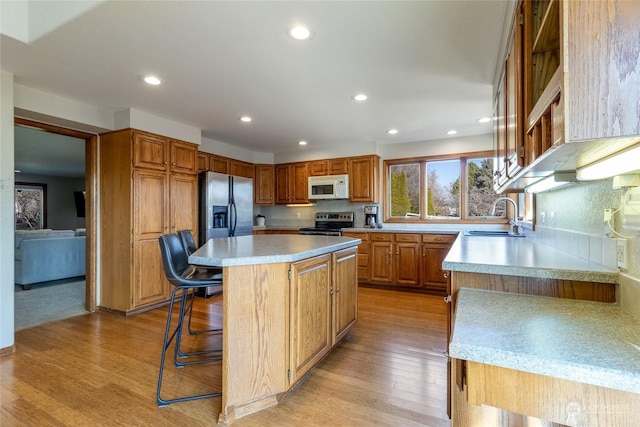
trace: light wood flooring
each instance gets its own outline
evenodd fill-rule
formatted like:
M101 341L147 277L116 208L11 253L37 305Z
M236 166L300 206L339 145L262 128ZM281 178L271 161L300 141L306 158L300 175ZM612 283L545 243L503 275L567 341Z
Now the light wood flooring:
M126 318L102 312L85 315L16 332L16 353L0 358L0 426L211 426L216 424L221 403L219 398L177 403L160 409L156 404L155 394L161 345L166 317L166 307ZM443 355L446 348L446 305L441 297L365 288L359 288L359 321L350 335L322 361L276 406L238 420L232 426L242 427L251 426L451 426L446 414L446 360ZM179 389L197 393L215 390L220 385L219 364L190 366L178 370L166 363L166 398ZM195 322L201 326L207 318L220 319L221 299L198 299ZM187 346L203 345L198 339L187 342Z

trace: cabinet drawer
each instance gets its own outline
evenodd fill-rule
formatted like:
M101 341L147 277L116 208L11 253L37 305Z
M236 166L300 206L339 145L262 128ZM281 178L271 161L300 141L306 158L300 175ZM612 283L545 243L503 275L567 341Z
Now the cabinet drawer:
M395 234L395 241L398 242L414 242L419 243L420 241L420 234L408 234L404 233L400 234L399 232L399 234Z
M379 241L385 242L389 242L393 241L393 234L389 233L370 233L370 240L372 241L376 241L381 242Z
M436 234L423 234L422 237L422 243L429 243L442 244L444 243L449 244L454 242L457 236L454 234L448 234L444 235Z
M368 233L358 232L344 232L343 235L344 237L348 237L357 238L361 239L363 242L368 241Z

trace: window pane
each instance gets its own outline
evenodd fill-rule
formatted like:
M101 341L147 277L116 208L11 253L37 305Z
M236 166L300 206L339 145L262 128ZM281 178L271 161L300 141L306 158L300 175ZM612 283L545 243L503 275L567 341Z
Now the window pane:
M490 216L493 203L500 196L496 194L493 188L493 158L477 158L475 159L469 159L467 163L467 179L468 183L467 198L467 217ZM504 216L505 210L505 202L499 202L496 208L495 216Z
M460 174L461 168L459 158L453 160L435 161L427 162L427 212L428 216L447 217L460 217Z
M390 213L392 217L404 217L407 213L412 214L420 215L420 163L410 163L412 164L393 165L389 166L390 182Z

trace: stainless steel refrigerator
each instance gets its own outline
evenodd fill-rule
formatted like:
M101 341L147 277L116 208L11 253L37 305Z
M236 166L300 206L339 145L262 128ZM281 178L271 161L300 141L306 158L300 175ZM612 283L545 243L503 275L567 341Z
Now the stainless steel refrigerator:
M199 244L202 245L212 238L250 235L253 231L253 182L251 178L239 177L213 172L204 172L199 175Z

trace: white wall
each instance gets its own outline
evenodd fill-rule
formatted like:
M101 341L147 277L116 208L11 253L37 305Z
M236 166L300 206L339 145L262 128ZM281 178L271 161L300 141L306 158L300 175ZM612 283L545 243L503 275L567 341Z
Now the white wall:
M0 71L0 235L5 237L0 240L0 349L11 347L14 343L14 239L6 236L13 236L14 220L14 127L13 120L14 86L13 75L4 71Z

